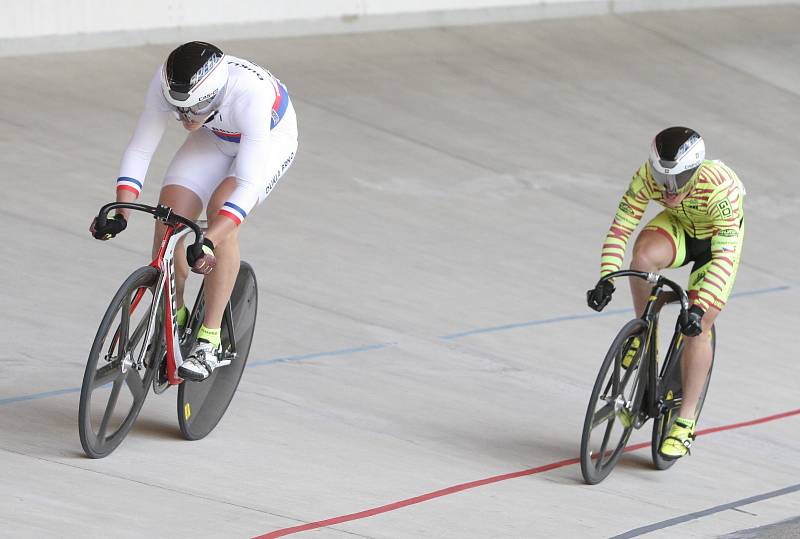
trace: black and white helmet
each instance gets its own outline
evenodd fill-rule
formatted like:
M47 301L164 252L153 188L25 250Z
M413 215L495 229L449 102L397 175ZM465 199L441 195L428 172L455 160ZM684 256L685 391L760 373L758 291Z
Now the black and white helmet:
M690 128L682 127L670 127L657 134L653 140L650 151L649 160L649 168L654 180L665 189L668 194L673 196L677 194L688 190L692 179L705 158L705 144L700 134Z
M219 48L206 42L192 41L178 47L170 53L163 67L161 81L163 94L168 103L182 113L201 114L210 110L212 103L224 88L228 80L228 67L225 55Z

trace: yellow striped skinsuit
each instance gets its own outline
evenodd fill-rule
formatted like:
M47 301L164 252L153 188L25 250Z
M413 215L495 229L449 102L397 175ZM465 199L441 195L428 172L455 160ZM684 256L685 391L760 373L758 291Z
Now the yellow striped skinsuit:
M643 164L634 175L628 189L621 200L603 246L601 260L601 276L621 268L627 243L632 233L638 225L651 199L666 208L647 224L645 229L662 233L672 243L673 259L668 267L678 267L694 262L689 284L689 298L706 312L710 306L722 310L732 289L740 259L744 234L743 198L745 194L744 186L735 173L722 162L706 160L700 166L694 178L694 184L678 207L668 207L663 201L663 191L651 176L647 163Z

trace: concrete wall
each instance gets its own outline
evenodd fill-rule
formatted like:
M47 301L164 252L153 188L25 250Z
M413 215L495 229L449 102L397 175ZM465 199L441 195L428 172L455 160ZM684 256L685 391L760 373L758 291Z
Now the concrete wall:
M223 9L217 0L6 0L3 4L3 15L0 19L0 56L138 45L150 43L173 43L200 36L210 39L233 39L349 32L357 32L444 25L462 25L635 11L791 3L798 0L301 0L230 0Z
M532 4L530 0L335 0L239 0L223 3L213 0L122 0L116 1L94 0L14 0L4 3L5 16L0 21L0 37L27 37L43 35L60 35L85 32L92 33L114 31L144 30L185 26L199 26L253 22L364 16L389 14ZM575 0L548 0L548 3L562 3Z

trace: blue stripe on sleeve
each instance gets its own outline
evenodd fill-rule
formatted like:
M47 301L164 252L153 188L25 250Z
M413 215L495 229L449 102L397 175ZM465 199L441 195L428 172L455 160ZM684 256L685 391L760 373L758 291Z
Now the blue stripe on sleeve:
M133 178L129 177L119 177L116 182L125 181L130 182L135 184L136 185L141 189L144 185L139 181Z
M240 213L243 217L247 217L247 214L242 208L237 205L230 202L225 202L224 205L229 207L232 208Z

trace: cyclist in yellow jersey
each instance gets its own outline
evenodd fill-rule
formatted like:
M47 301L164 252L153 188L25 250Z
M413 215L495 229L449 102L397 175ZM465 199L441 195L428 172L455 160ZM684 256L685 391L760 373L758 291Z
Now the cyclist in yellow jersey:
M681 330L686 336L682 364L683 399L678 418L659 450L666 459L676 459L687 454L694 438L696 408L712 359L710 329L730 294L739 264L744 233L743 208L744 187L734 171L719 161L706 160L704 140L694 130L683 127L671 127L657 134L651 146L649 159L638 169L619 205L603 246L601 260L601 276L621 269L627 242L642 218L648 202L654 200L665 209L648 223L636 239L631 262L631 269L655 273L665 268L680 267L693 262L689 285L690 310L688 323ZM636 315L642 315L650 292L650 284L639 280L630 280ZM589 293L588 300L591 307L607 304L614 289L613 284L607 282ZM641 343L635 342L622 364L627 368Z

